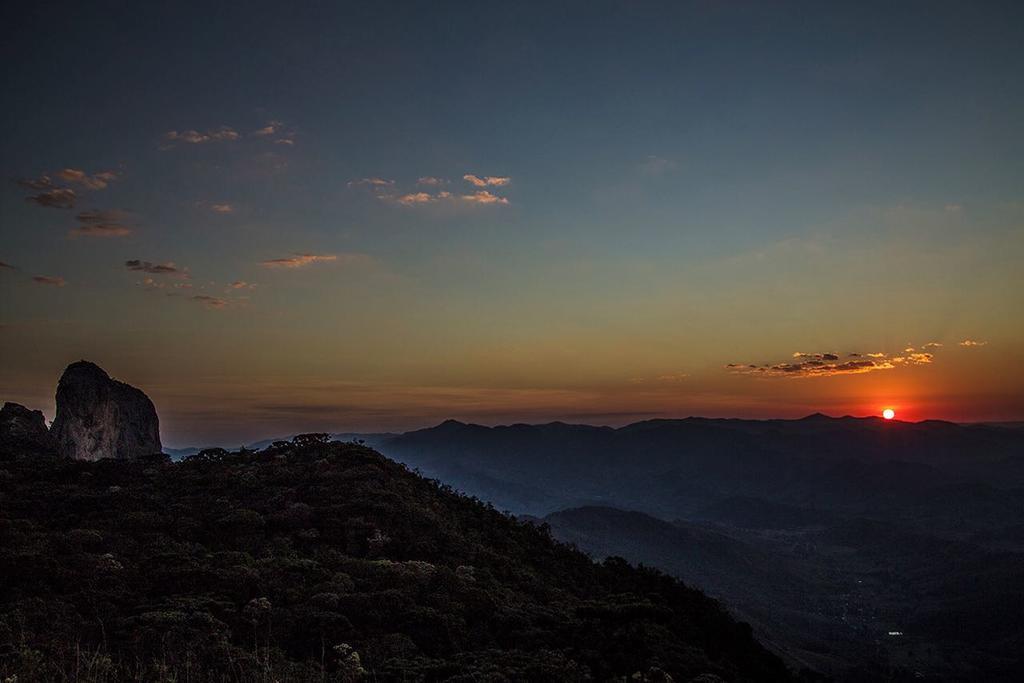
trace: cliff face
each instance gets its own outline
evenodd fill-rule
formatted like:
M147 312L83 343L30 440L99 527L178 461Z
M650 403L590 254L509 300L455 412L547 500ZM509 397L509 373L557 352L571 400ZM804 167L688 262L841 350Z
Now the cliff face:
M51 454L56 450L56 443L47 428L43 414L39 411L33 411L19 404L7 402L0 410L0 451L14 453Z
M60 456L88 460L107 458L125 459L162 452L158 417L152 401L141 390L110 378L107 373L96 365L85 360L68 365L58 384L56 396L56 416L51 429Z

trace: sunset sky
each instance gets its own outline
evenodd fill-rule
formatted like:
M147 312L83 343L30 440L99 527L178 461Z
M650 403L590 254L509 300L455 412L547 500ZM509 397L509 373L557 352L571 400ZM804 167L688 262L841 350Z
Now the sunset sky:
M4 104L0 111L0 398L42 409L52 420L54 387L65 364L84 357L146 391L158 406L166 445L236 444L308 430L357 431L415 429L450 417L489 424L559 420L615 425L658 416L798 417L813 412L866 415L893 406L899 419L1024 420L1024 7L1019 3L774 3L706 2L457 3L67 3L12 3L0 11Z

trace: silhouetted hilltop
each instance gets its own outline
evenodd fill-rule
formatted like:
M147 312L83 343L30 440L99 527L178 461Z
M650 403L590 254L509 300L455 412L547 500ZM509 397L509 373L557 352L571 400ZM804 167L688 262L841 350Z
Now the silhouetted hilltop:
M103 369L93 363L84 360L73 363L66 368L59 381L56 396L56 415L51 428L59 453L65 457L92 460L107 458L123 459L162 452L159 423L154 405L144 392L128 384L111 379Z
M33 453L39 455L58 455L69 458L91 460L106 458L124 459L161 453L159 420L153 403L143 391L128 384L112 379L99 365L83 360L69 365L62 374L56 390L56 415L51 427L47 427L43 414L15 403L5 403L0 414L0 458L12 458Z
M552 541L545 530L522 522L413 473L368 448L307 436L257 452L206 451L177 464L159 456L120 461L13 459L0 464L0 679L167 680L602 680L638 674L637 680L688 681L703 673L738 681L784 680L788 675L782 663L755 643L748 626L735 622L715 601L656 571L632 568L619 559L595 564L581 553Z

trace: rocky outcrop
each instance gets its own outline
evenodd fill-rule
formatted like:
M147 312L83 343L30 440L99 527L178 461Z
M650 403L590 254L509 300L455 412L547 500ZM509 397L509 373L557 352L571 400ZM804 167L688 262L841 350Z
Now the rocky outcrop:
M93 460L104 458L125 459L162 452L159 431L159 420L152 401L141 390L110 378L106 372L96 365L87 361L79 361L68 366L59 381L56 396L56 415L51 428L60 455L76 459Z
M0 452L11 455L34 454L52 454L56 452L56 444L48 429L42 412L31 410L17 403L6 402L0 410Z

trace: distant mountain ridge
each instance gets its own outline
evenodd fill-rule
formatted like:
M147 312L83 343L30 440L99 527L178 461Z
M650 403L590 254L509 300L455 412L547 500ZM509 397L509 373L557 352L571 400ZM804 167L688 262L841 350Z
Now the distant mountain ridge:
M427 473L455 483L515 512L541 515L563 508L595 503L640 509L668 518L694 512L724 498L745 495L797 506L826 507L859 510L885 503L894 496L920 496L923 491L971 481L1002 489L1024 486L1024 436L1016 430L991 426L967 426L938 421L914 423L868 418L832 418L818 414L798 420L754 420L699 418L644 421L617 428L557 423L488 427L449 420L436 426L399 435L366 438L367 443ZM512 497L501 488L507 486L521 491Z

